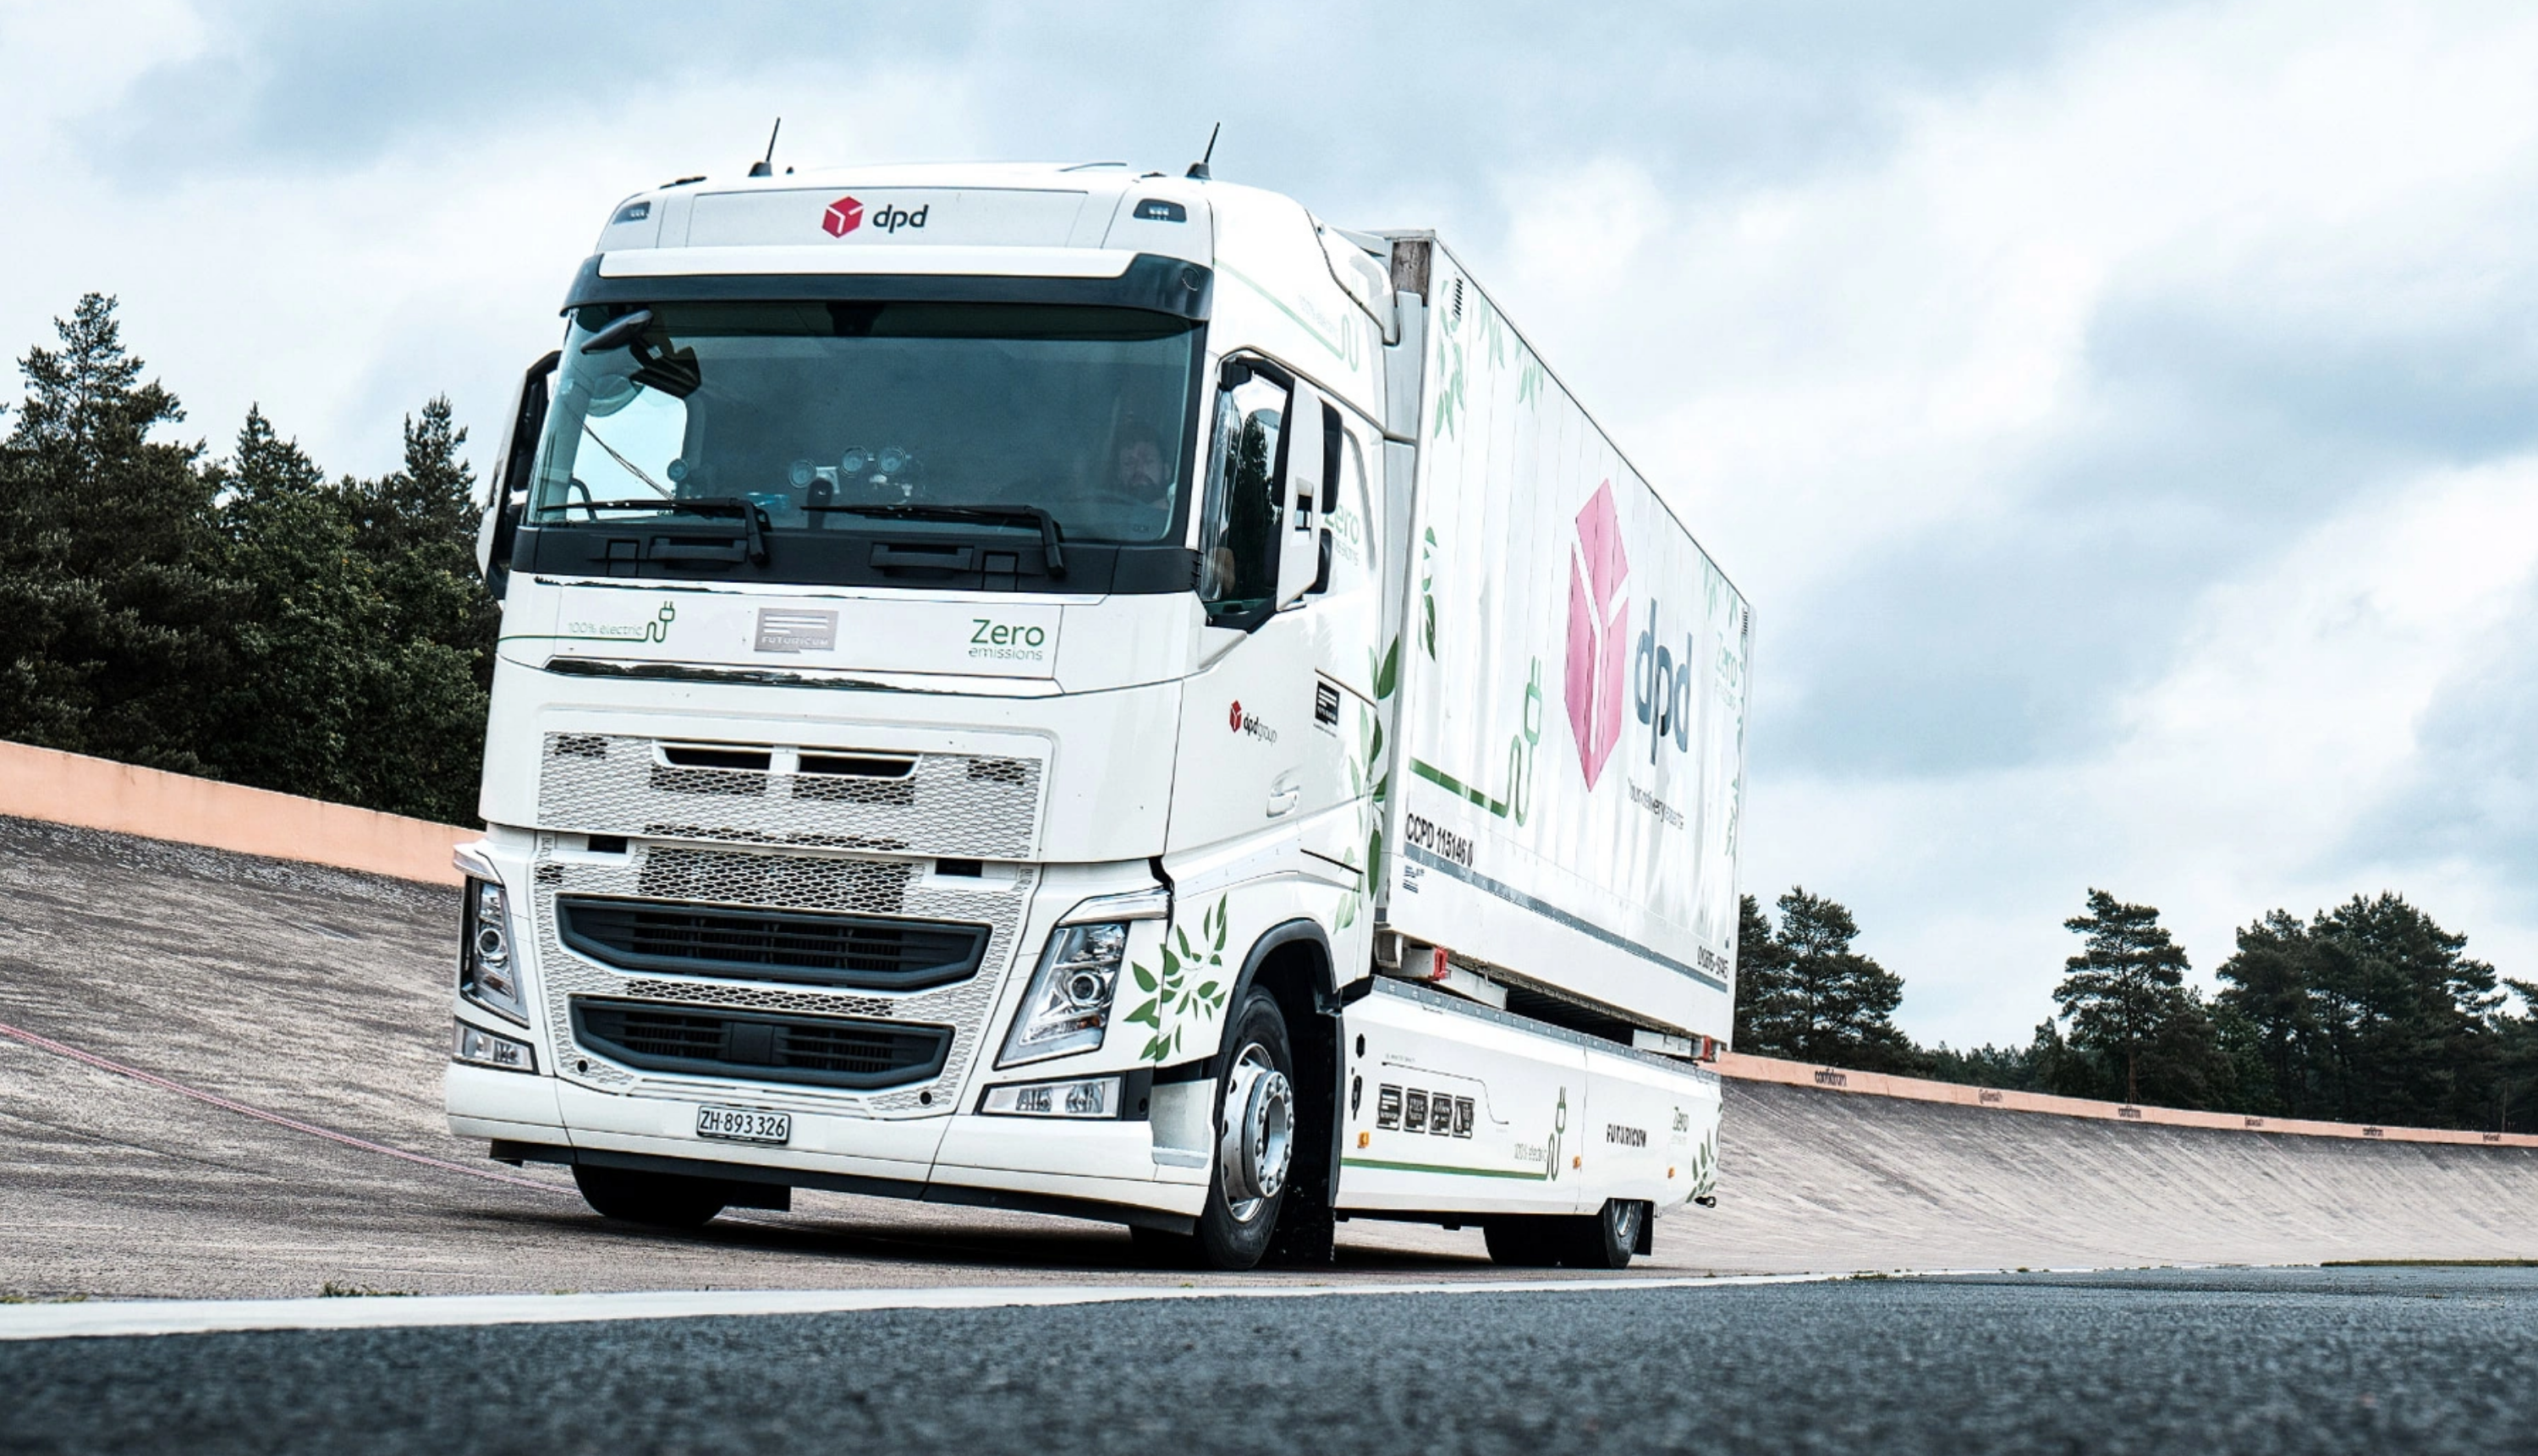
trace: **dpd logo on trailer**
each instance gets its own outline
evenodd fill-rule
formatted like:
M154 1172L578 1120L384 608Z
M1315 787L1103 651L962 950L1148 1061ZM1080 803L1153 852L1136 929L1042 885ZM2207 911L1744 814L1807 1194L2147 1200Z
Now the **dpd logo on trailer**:
M823 230L833 236L841 237L855 231L867 221L867 211L861 201L850 195L835 200L825 211L822 221ZM886 205L869 214L870 224L879 232L894 233L902 229L924 230L930 211L930 202L912 211Z
M1621 590L1629 571L1611 482L1606 480L1576 516L1577 537L1572 547L1565 675L1565 700L1588 789L1594 788L1619 740L1625 708L1626 637L1630 602Z

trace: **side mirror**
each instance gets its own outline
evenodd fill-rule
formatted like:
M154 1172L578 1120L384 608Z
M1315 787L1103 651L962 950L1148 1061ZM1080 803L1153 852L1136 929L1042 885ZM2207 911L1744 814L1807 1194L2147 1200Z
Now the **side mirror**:
M1328 423L1324 401L1311 385L1300 379L1294 383L1283 449L1286 471L1278 485L1283 542L1279 554L1277 604L1281 609L1296 603L1310 591L1322 574L1316 534L1321 520Z
M487 485L477 541L477 558L481 575L497 601L505 596L515 534L526 504L527 489L550 401L552 376L560 364L561 351L549 353L526 371L509 417L505 436Z

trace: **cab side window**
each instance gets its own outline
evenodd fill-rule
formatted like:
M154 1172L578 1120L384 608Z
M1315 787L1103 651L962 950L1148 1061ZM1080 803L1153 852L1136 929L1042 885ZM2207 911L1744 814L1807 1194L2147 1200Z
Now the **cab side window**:
M1221 372L1209 467L1199 529L1200 592L1210 625L1250 629L1275 612L1283 517L1280 487L1285 475L1285 422L1290 409L1290 384L1282 374L1254 362L1229 361Z

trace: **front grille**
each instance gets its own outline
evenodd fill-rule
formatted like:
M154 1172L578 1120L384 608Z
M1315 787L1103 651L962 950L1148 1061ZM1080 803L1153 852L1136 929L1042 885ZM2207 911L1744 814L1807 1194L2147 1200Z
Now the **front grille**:
M559 936L571 950L614 968L866 989L916 990L950 983L976 973L991 934L985 925L912 921L840 914L767 911L634 900L559 897Z
M573 1038L582 1046L639 1070L868 1090L929 1079L941 1073L953 1038L950 1027L572 998Z
M548 734L540 771L538 822L541 828L625 836L842 849L953 858L1030 859L1036 845L1046 763L1040 759L1003 753L904 752L883 749L660 742L646 736Z

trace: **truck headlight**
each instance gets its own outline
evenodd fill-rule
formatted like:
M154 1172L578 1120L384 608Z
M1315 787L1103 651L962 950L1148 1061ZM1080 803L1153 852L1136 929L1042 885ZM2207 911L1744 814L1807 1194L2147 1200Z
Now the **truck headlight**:
M1129 939L1127 922L1104 921L1062 926L1054 932L1030 983L997 1064L1004 1067L1101 1047Z
M459 989L467 1000L521 1026L528 1025L505 892L500 884L472 878L466 881L463 902Z

